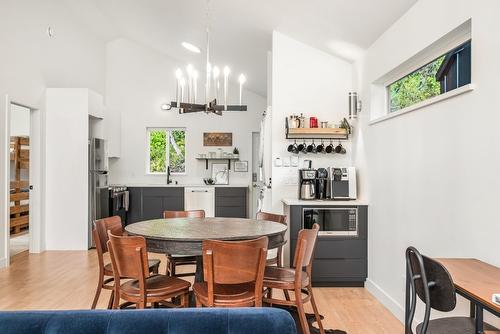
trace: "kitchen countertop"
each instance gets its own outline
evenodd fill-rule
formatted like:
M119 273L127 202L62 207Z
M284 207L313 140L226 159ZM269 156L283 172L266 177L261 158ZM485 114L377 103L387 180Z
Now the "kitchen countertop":
M295 198L285 198L281 200L283 204L290 206L309 205L328 205L332 206L359 205L369 205L366 201L358 199L356 200L302 200Z
M244 185L228 184L230 185L216 185L194 184L164 184L152 184L138 183L136 184L132 183L128 183L124 186L131 187L185 187L235 187L239 187L248 188L249 186L248 184Z

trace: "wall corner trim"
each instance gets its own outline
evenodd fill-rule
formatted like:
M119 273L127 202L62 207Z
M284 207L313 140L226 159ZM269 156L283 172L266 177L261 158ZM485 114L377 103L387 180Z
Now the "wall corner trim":
M377 284L375 282L368 278L365 285L365 288L396 317L400 322L404 323L404 309L402 305L401 305Z

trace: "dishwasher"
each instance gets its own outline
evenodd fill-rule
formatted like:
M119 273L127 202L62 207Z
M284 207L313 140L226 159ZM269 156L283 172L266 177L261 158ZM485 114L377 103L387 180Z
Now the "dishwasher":
M205 217L214 217L215 213L215 188L211 187L185 187L184 206L184 210L205 210Z

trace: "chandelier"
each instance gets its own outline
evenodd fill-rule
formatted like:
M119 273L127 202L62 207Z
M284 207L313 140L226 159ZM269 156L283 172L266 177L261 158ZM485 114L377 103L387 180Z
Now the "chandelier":
M173 108L178 109L180 114L198 112L212 113L221 116L223 111L247 111L247 106L242 104L242 91L246 78L244 74L240 74L238 78L239 86L239 104L229 104L228 100L230 68L226 65L221 72L219 66L212 66L210 59L210 30L209 1L207 0L207 5L206 46L205 81L204 86L205 90L204 103L199 103L198 86L199 73L192 64L186 66L185 73L179 68L175 71L176 83L176 91L175 100L169 104L165 104L161 109L168 110ZM221 91L221 79L224 84Z

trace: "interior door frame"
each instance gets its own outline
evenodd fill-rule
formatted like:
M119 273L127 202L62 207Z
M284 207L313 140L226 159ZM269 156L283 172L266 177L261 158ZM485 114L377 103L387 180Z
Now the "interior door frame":
M30 110L30 163L29 184L34 188L30 190L29 206L30 204L29 223L29 253L40 253L42 250L41 197L42 187L42 153L43 125L41 109L20 103L6 95L5 100L5 108L6 112L5 123L5 154L4 158L5 166L5 172L3 176L5 182L4 197L7 201L3 214L5 221L5 238L4 242L6 258L6 266L10 266L10 130L11 106L15 105L26 108Z

